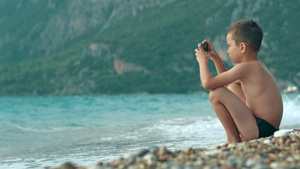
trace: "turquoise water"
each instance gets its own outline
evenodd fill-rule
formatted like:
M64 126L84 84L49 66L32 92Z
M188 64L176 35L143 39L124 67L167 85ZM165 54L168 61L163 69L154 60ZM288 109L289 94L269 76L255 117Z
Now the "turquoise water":
M168 149L203 148L213 147L226 142L226 135L209 102L207 94L188 94L186 95L127 95L105 96L52 96L47 97L43 96L37 97L0 97L0 168L42 168L48 166L54 167L64 162L69 161L82 165L90 165L95 164L100 161L112 160L131 152L135 152L142 148L147 148L154 145L159 146L165 145ZM284 103L284 114L281 128L286 129L292 129L300 126L300 95L296 94L291 94L287 95L283 95Z

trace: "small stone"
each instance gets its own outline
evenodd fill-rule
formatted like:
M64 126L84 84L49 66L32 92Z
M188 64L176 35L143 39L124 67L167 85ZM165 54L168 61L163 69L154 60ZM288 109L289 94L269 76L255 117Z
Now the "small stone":
M140 157L142 157L146 154L149 153L149 150L147 149L141 149L138 153L139 158Z
M271 144L271 140L267 139L262 142L265 144Z
M124 161L130 165L134 163L136 159L136 156L131 156L133 157L126 158Z
M159 152L160 155L167 154L167 148L165 146L161 146L163 147L160 147Z
M263 163L256 163L254 167L253 165L253 169L265 169L270 168L267 164Z
M157 159L157 157L152 154L148 154L143 157L143 158L149 166L150 165L151 165L155 163Z
M76 168L72 163L68 162L63 164L58 168L61 169L76 169Z
M231 143L226 146L229 148L233 148L237 145L235 143Z
M136 156L136 154L134 153L128 153L124 155L124 159L133 158L137 157Z
M85 169L100 169L100 166L94 165L95 166L90 166Z
M211 155L215 155L223 152L221 151L223 150L213 150L205 152L205 155L210 156Z
M157 146L153 146L149 147L150 154L151 153L158 151L159 151L159 147Z
M270 167L273 168L280 168L280 163L278 162L272 162L271 164L270 162Z
M246 161L245 165L248 167L254 166L257 162L257 160L251 159L250 159Z
M163 162L168 161L170 157L168 154L162 154L160 155L159 156L159 160Z
M278 130L280 131L277 131L274 133L274 137L279 137L289 135L287 134L291 131L287 130Z

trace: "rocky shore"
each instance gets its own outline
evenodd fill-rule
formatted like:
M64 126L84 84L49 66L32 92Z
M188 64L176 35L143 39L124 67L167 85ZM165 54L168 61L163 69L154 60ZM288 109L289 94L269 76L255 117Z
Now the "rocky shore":
M229 169L240 168L255 168L259 169L270 168L274 169L289 168L300 168L300 130L294 130L289 132L281 131L277 132L272 136L265 138L258 139L247 142L233 144L229 144L224 146L219 146L212 149L202 149L192 148L184 150L178 150L170 151L165 147L151 147L147 149L143 149L135 153L128 154L121 158L107 162L100 162L93 166L86 167L76 166L71 163L66 163L55 169L111 169L115 168L142 169L150 169L154 168L165 169L194 169L202 168L206 169L215 168Z

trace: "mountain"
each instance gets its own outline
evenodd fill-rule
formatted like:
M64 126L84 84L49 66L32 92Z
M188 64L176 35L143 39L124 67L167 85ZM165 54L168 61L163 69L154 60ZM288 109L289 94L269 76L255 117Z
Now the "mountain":
M103 94L138 93L186 93L203 91L199 78L199 68L193 51L204 38L210 40L223 58L229 69L232 65L227 56L226 33L229 26L237 20L253 18L264 28L264 38L259 56L270 69L274 75L281 89L291 85L300 86L300 59L297 55L300 51L300 38L298 17L300 13L300 1L280 1L275 3L271 0L243 1L225 0L200 1L160 0L142 1L130 0L111 0L107 1L97 0L46 0L42 1L34 0L1 0L0 5L0 95L80 95ZM210 62L210 67L213 72L215 66Z

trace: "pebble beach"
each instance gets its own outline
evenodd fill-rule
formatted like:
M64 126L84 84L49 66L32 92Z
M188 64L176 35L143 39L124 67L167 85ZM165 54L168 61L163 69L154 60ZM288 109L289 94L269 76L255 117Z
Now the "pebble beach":
M147 149L142 149L135 153L129 153L118 159L106 162L99 162L92 166L77 166L71 162L65 163L56 168L51 169L110 169L117 168L140 169L150 169L154 168L163 169L191 169L202 168L206 169L215 168L229 169L240 168L269 168L273 169L290 168L300 168L300 130L296 129L292 131L278 131L272 136L258 139L247 142L231 144L216 147L211 149L195 148L191 148L183 150L168 150L166 146L158 147L150 147Z

